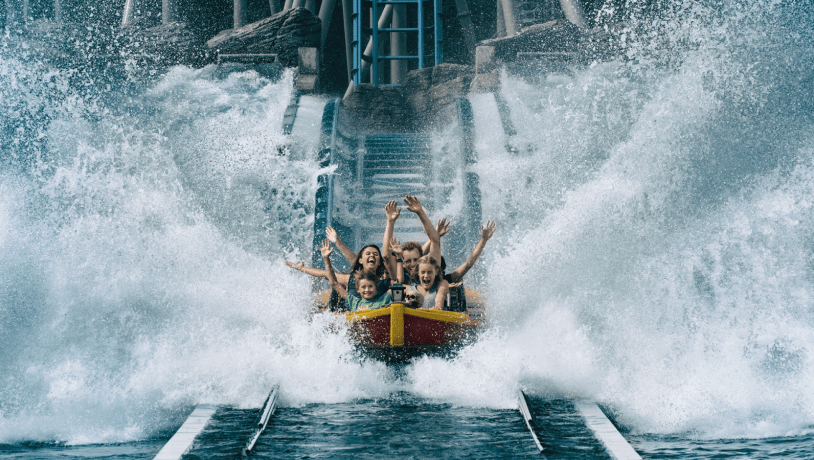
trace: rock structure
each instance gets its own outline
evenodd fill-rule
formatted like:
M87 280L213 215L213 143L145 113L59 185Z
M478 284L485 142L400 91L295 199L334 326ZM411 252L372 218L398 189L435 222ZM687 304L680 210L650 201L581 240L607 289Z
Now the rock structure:
M414 132L414 119L412 111L404 96L402 88L391 86L378 86L368 83L363 83L354 87L353 92L343 100L342 104L350 116L357 131L384 132Z
M434 67L419 69L409 72L404 85L405 97L409 103L412 110L414 119L422 126L431 126L440 121L439 117L444 118L446 109L454 105L454 96L466 94L474 77L474 70L471 66L445 63Z
M123 28L116 41L121 45L122 56L135 58L139 60L159 65L172 65L183 64L193 66L200 66L213 62L215 55L205 45L204 41L198 36L184 22L174 22L145 28L130 26Z
M518 52L575 52L579 50L582 37L582 33L578 27L563 18L530 26L512 36L481 41L478 46L493 46L495 50L495 58L506 61L513 60Z
M449 121L454 106L454 96L466 94L474 75L474 70L470 66L446 63L435 67L414 70L408 73L404 86L376 86L368 83L357 85L351 94L343 100L343 106L355 124L373 132L411 132L427 130Z
M224 30L206 43L209 49L214 53L229 54L278 54L279 62L286 67L298 66L298 47L320 47L321 25L319 19L312 13L304 8L294 8L236 29Z

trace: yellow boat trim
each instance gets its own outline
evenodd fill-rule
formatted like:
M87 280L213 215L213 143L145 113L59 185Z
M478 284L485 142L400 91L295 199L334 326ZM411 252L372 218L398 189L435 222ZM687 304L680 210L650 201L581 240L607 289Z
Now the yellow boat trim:
M439 321L455 323L462 323L467 319L467 315L463 313L435 310L420 309L404 308L404 314L411 316L424 318Z
M372 310L355 311L346 313L346 318L352 322L370 319L391 314L392 308L399 305L404 315L424 318L439 321L455 323L461 323L467 320L467 315L463 313L436 310L416 309L406 307L402 304L391 304L391 306L384 308Z
M350 321L358 321L375 318L381 316L390 315L391 311L390 307L371 310L354 311L346 313L346 318Z
M390 307L391 312L390 329L390 346L400 346L404 345L404 316L405 310L409 310L402 304L392 304Z

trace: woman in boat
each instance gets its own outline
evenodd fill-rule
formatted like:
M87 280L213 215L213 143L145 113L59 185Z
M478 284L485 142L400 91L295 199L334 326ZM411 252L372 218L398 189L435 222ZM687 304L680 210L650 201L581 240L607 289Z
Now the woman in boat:
M351 272L335 274L337 281L350 293L356 292L356 286L354 274L363 271L374 273L377 277L377 292L379 296L389 290L391 282L390 278L395 276L395 265L391 270L383 263L382 252L376 244L365 245L357 254L344 244L333 227L328 226L325 231L327 240L336 246L351 266ZM396 201L390 201L385 208L388 219L388 226L385 233L385 241L389 241L393 233L393 226L399 214L398 206ZM327 271L315 268L307 267L302 262L294 263L286 261L286 265L294 269L319 278L327 278Z
M388 290L382 294L378 294L377 284L379 279L373 272L365 270L361 270L354 273L353 279L356 287L355 291L351 293L347 290L338 282L332 267L330 256L334 250L328 239L324 240L320 249L326 269L328 280L332 287L346 303L350 311L376 309L381 308L391 303L391 298Z

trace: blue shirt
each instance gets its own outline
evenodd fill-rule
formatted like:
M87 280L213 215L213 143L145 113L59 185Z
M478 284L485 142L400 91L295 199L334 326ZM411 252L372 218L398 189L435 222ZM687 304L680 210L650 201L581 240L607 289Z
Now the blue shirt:
M390 292L386 291L385 293L371 299L363 299L357 294L348 294L346 301L346 303L350 311L356 311L364 307L371 310L381 308L392 302Z
M389 279L380 279L377 284L377 290L375 298L377 298L388 292L391 284L391 280ZM356 289L355 284L355 276L351 273L348 282L347 291L349 295L355 295L360 297Z

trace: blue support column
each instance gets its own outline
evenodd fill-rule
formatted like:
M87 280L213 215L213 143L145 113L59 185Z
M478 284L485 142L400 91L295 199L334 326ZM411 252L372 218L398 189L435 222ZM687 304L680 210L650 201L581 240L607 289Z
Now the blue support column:
M379 84L378 72L379 50L379 32L378 28L379 14L379 4L378 0L372 0L371 27L372 31L371 72L371 82L375 85Z
M424 15L423 0L417 0L418 12L418 53L417 51L418 59L418 68L424 68L424 55L425 51L424 42Z
M441 0L434 0L434 48L435 58L434 65L440 65L443 61L443 28L442 13L443 15Z
M353 40L352 44L353 50L353 67L352 74L354 85L359 85L362 81L361 71L362 65L362 52L361 43L362 39L361 34L361 0L353 0L352 28L353 30Z

